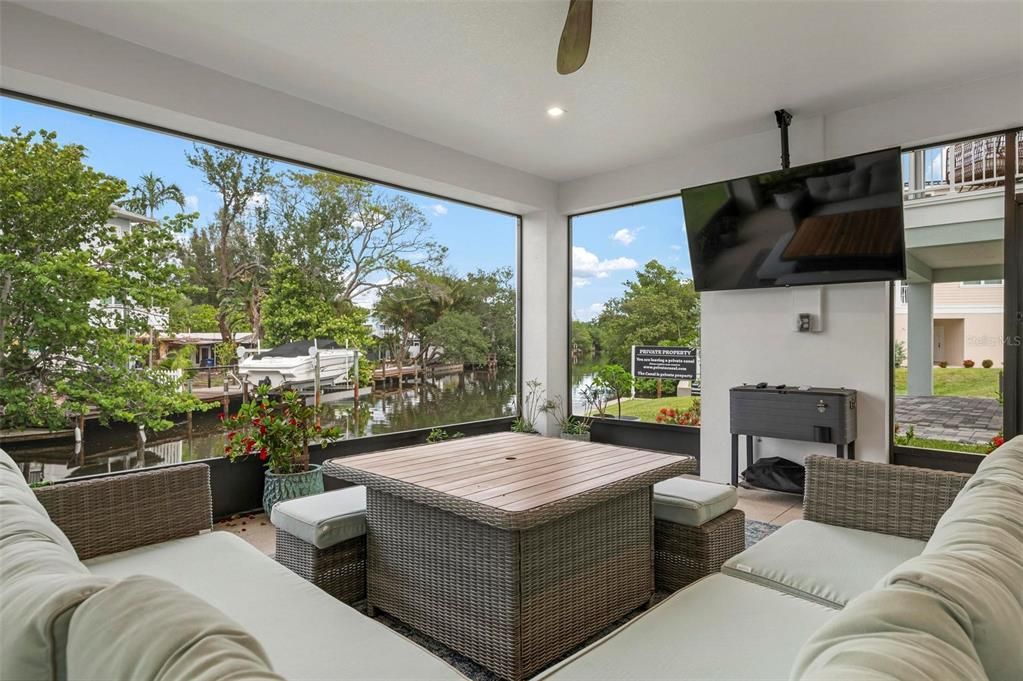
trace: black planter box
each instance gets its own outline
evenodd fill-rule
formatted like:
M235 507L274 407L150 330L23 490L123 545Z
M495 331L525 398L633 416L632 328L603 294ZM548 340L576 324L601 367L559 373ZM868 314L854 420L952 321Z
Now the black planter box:
M590 429L591 441L635 448L661 451L692 456L696 459L698 474L700 459L700 435L701 431L699 427L662 424L609 418L593 418Z

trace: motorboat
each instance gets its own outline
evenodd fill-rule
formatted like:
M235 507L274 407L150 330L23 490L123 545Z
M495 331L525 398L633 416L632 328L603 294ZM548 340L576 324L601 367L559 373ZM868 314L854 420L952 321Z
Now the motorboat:
M243 380L254 385L267 385L272 389L286 388L296 390L304 390L314 387L318 363L320 387L324 389L336 389L347 390L351 385L350 374L357 361L357 349L339 346L335 341L328 339L313 339L282 344L268 350L255 351L249 350L242 353L239 360L239 372Z

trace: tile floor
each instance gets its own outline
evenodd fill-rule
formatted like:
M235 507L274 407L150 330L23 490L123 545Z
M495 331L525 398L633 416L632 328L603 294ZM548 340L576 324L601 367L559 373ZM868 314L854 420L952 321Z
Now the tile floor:
M801 497L796 495L760 490L740 488L737 508L743 511L748 519L777 525L781 525L802 517ZM247 541L266 554L272 554L275 549L275 531L264 513L241 515L215 524L214 530L232 532Z

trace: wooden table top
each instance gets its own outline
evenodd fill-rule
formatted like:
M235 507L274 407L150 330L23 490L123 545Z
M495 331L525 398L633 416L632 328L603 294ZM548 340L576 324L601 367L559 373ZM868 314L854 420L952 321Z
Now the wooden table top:
M447 441L329 460L325 467L327 474L503 527L529 525L528 517L544 520L611 498L693 470L696 462L690 457L626 448L613 445L557 439L510 432Z

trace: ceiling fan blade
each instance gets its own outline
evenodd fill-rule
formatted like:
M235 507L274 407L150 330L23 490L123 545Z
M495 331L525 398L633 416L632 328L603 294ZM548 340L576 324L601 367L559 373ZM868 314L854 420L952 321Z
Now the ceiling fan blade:
M563 32L560 40L557 57L557 70L559 74L566 75L574 72L583 66L588 55L592 24L592 0L570 0L570 3Z

